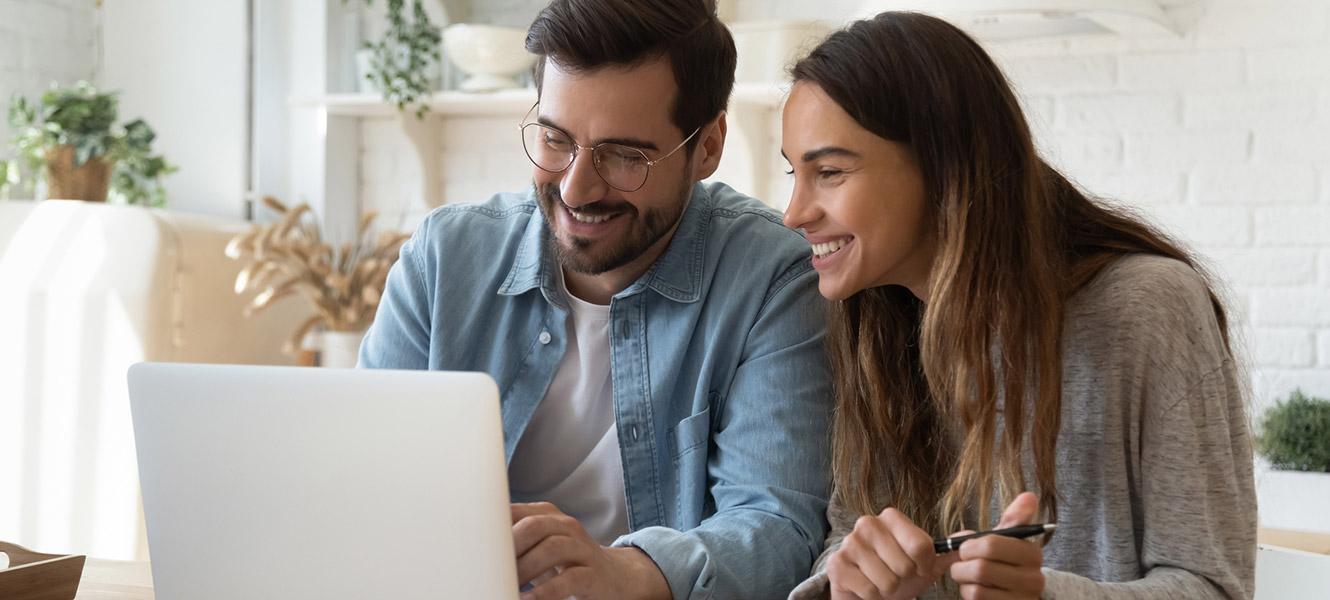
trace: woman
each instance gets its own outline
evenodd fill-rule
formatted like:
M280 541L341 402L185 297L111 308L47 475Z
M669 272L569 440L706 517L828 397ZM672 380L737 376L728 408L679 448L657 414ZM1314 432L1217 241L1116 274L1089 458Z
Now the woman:
M1226 335L1226 313L1189 253L1137 218L1091 201L1037 155L1020 108L998 67L972 39L941 20L912 13L885 13L834 34L793 67L794 84L784 111L782 151L793 166L794 190L785 218L788 227L803 229L812 245L821 294L833 301L828 343L838 378L830 539L812 578L797 587L791 598L904 598L958 595L967 598L1232 598L1252 596L1255 552L1255 503L1243 388ZM990 535L968 542L957 551L935 556L931 539L950 532L1056 521L1056 534L1033 542Z

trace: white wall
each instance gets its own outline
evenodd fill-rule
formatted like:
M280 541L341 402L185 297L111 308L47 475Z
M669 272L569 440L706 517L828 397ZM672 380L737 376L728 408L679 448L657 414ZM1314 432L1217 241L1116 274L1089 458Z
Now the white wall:
M169 207L177 210L235 217L242 216L247 164L246 157L248 18L246 1L213 2L166 0L103 0L104 66L99 83L104 88L121 90L121 118L144 117L159 135L153 146L181 169L166 179Z
M0 159L13 158L10 142L13 134L6 117L11 94L19 93L34 102L53 81L66 86L80 79L93 80L96 74L97 60L96 44L97 14L94 3L82 0L0 0Z
M1231 288L1233 306L1248 339L1258 408L1296 388L1330 398L1330 4L1317 0L1234 0L1209 3L1194 31L1182 39L1032 44L998 50L1010 75L1023 94L1043 149L1088 190L1121 200L1150 214L1209 258Z
M1236 328L1251 363L1254 388L1253 415L1298 387L1311 394L1330 398L1330 4L1321 0L1205 0L1199 19L1183 37L1093 38L989 46L1021 95L1042 152L1088 191L1138 209L1194 248L1211 263L1227 287ZM479 201L493 191L521 189L530 178L509 121L443 123L445 183L447 201ZM394 214L405 211L411 224L425 209L413 187L412 154L388 121L365 121L361 191L367 202ZM737 0L731 5L736 21L812 18L847 20L873 2L857 0ZM539 0L506 0L475 5L475 20L517 25L530 20L544 3ZM785 205L790 181L779 174L768 184L770 204ZM768 160L780 161L774 146Z

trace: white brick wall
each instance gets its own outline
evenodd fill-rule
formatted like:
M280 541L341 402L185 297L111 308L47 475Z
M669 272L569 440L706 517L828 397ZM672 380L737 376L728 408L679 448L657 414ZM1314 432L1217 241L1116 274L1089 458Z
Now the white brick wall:
M1240 51L1214 51L1204 52L1195 51L1191 52L1136 54L1119 57L1119 82L1125 89L1165 89L1174 90L1227 89L1242 84L1245 70Z
M97 21L95 3L84 0L0 0L0 158L12 158L9 141L12 137L7 118L8 103L13 93L21 94L33 100L54 81L66 86L79 79L94 79L97 63L95 46Z
M1317 366L1330 368L1330 330L1322 330L1317 333L1317 340L1316 355L1318 359Z
M1093 38L1019 43L990 48L1017 88L1042 152L1089 192L1135 208L1196 249L1224 280L1224 288L1230 291L1239 339L1246 339L1258 407L1300 385L1309 393L1330 397L1330 4L1320 0L1205 0L1202 17L1184 37ZM524 188L529 168L506 140L512 124L506 121L488 136L481 123L444 123L445 192L450 200L478 200L495 190ZM858 0L735 0L737 20L820 18L847 19L864 5ZM399 175L382 176L411 157L379 158L379 148L366 146L366 191L383 198L419 197ZM531 20L543 0L473 2L473 20L522 26ZM789 183L782 174L771 181L772 205L784 206ZM404 185L408 190L394 192L389 184Z
M1310 367L1314 364L1314 337L1311 332L1301 328L1258 328L1253 330L1251 359L1260 364L1281 367L1291 367L1295 368Z

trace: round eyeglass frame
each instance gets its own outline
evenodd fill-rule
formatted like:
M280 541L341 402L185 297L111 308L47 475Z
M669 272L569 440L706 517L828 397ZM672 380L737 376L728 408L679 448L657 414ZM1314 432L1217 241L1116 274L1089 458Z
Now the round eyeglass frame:
M552 173L561 173L567 171L575 162L581 151L591 150L594 170L601 179L612 188L624 192L634 192L645 186L652 167L678 152L701 130L700 125L673 149L658 159L651 160L642 149L611 142L603 142L590 147L580 145L567 133L555 128L533 121L527 120L539 105L538 101L527 112L519 126L524 152L532 164L541 170ZM600 169L600 162L597 158L596 151L605 146L613 146L633 151L642 156L646 169L640 183L631 189L615 185ZM538 163L526 146L526 127L534 126L554 131L568 138L573 147L566 164L561 169L550 169Z

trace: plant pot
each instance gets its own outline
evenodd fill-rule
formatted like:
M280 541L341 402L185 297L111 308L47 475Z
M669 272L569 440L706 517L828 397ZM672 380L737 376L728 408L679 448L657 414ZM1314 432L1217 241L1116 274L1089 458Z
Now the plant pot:
M320 366L332 368L355 368L358 358L359 348L366 332L325 331L321 335L321 343Z
M1276 470L1258 462L1255 474L1259 512L1259 520L1262 527L1326 533L1330 533L1330 511L1325 510L1330 504L1330 473Z
M112 163L100 157L93 157L81 166L75 166L75 151L72 145L60 145L46 150L47 172L47 198L101 202L106 200L112 168Z

